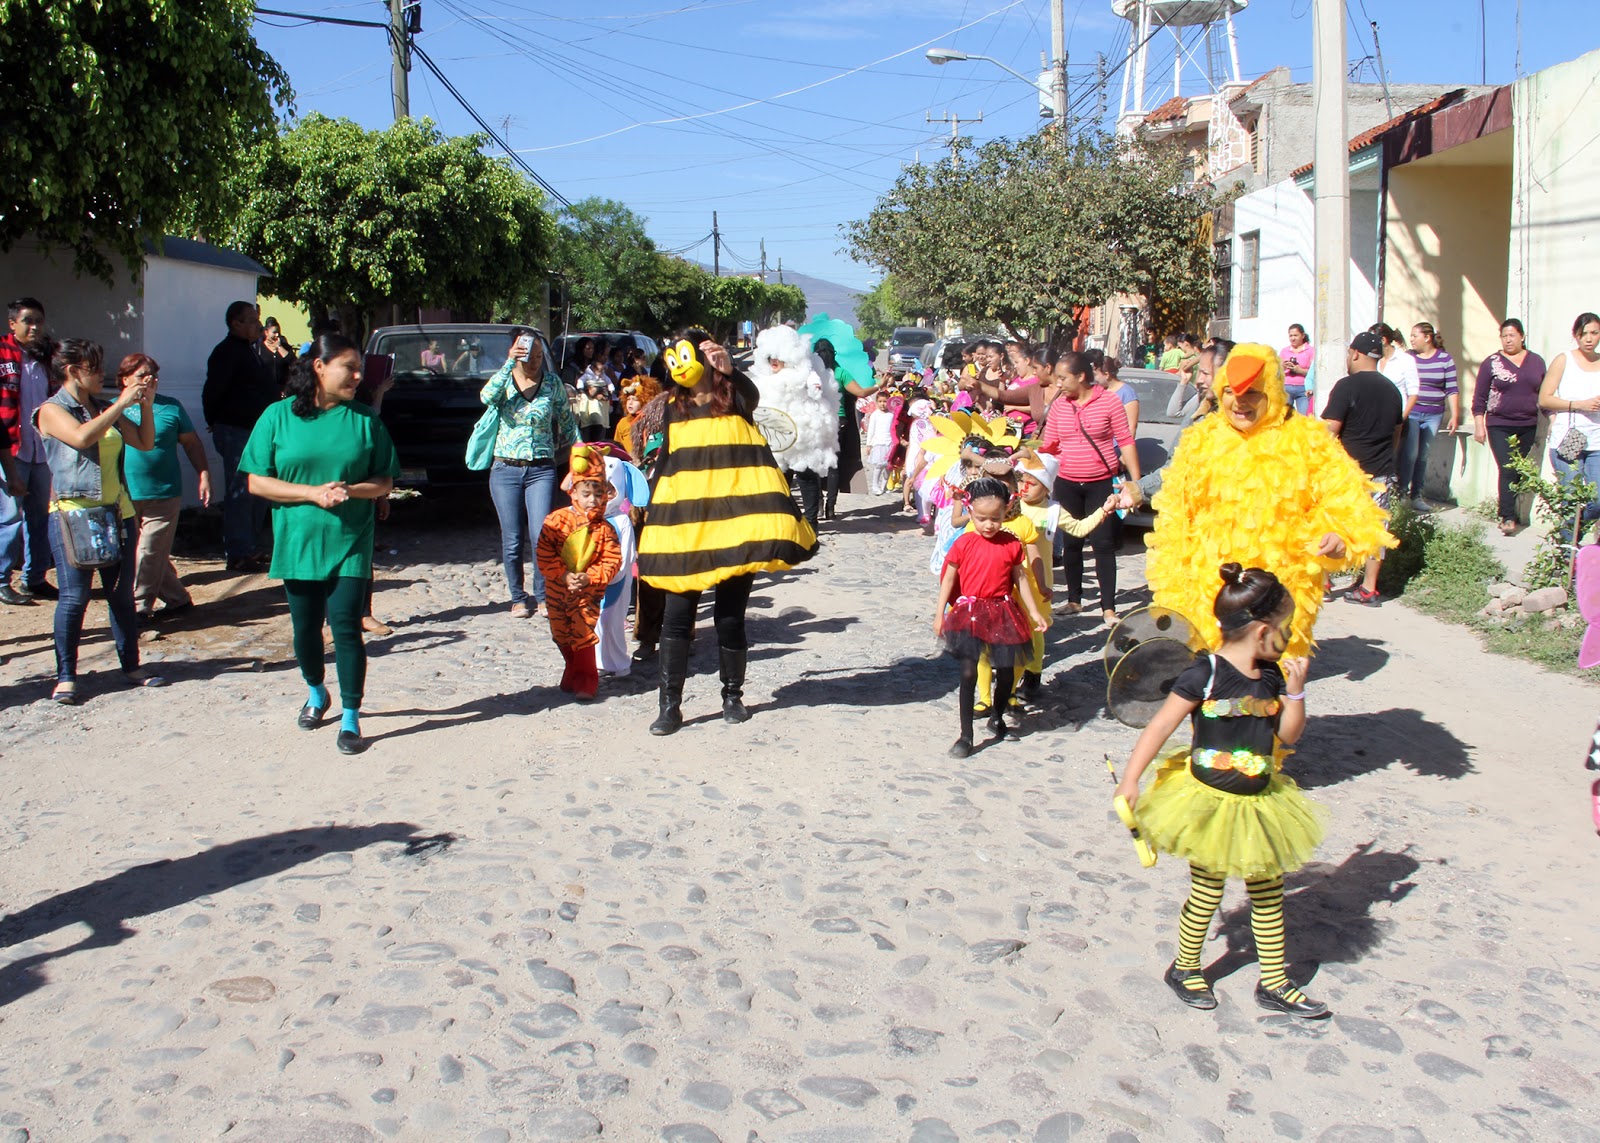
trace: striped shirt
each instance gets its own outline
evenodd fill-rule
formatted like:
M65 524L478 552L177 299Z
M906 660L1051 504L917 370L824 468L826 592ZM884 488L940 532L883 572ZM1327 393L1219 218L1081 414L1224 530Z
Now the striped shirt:
M1090 391L1089 399L1081 405L1071 399L1061 398L1052 403L1037 452L1057 454L1060 461L1059 477L1078 482L1099 481L1115 476L1120 466L1119 450L1134 443L1123 403L1096 385Z
M1459 395L1456 364L1450 354L1438 349L1428 356L1415 355L1419 380L1418 394L1411 416L1419 418L1443 415L1447 408L1447 397Z

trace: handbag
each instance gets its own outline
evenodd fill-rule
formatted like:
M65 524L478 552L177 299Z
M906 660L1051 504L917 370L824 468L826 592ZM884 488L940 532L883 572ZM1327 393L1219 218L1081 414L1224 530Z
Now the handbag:
M1573 425L1564 435L1555 447L1556 454L1564 461L1569 464L1576 464L1582 455L1588 448L1588 436L1580 429Z
M468 469L476 471L488 470L492 465L494 458L494 448L500 425L500 414L498 406L492 405L486 409L474 426L466 446L465 462Z
M62 545L69 564L76 569L92 570L118 564L122 561L123 529L118 504L111 504L84 508L58 509L56 513Z

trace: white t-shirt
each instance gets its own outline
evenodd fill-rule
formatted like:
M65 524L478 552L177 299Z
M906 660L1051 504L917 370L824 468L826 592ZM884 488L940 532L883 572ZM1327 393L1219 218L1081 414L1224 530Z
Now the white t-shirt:
M1420 378L1415 358L1408 352L1398 349L1388 361L1379 364L1379 371L1396 386L1402 397L1403 405L1408 405L1418 394L1420 386Z
M1565 356L1565 364L1556 392L1557 399L1569 401L1586 400L1600 395L1600 368L1592 371L1581 368L1582 360L1576 350L1568 350ZM1569 412L1564 409L1553 414L1548 442L1553 451L1570 429L1575 427L1586 434L1588 441L1586 451L1600 451L1600 414L1577 411Z
M869 448L893 446L895 440L893 427L894 421L893 415L886 410L876 410L868 416L866 426L866 443Z

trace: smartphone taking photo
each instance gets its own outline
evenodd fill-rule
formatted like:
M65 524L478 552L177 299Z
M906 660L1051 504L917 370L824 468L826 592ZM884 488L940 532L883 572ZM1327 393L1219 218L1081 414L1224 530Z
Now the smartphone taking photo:
M530 334L523 334L517 338L514 344L512 354L516 359L524 362L529 359L534 342L534 337Z

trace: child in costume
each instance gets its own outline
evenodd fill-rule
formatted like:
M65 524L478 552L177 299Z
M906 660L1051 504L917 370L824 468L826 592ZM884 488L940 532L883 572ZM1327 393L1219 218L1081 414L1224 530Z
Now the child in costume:
M950 757L966 758L973 748L973 720L979 661L986 652L996 668L990 730L1001 739L1007 734L1004 715L1012 687L1012 667L1027 658L1032 631L1045 631L1046 623L1026 585L1028 576L1024 546L1003 524L1012 493L1006 482L990 477L980 477L967 486L967 505L974 529L959 536L945 560L934 624L935 633L943 637L947 650L959 660L961 671L959 694L960 736L950 750Z
M622 553L616 532L605 519L605 507L612 490L607 480L603 453L597 448L577 444L572 448L569 472L561 487L571 495L572 503L547 515L536 544L536 560L546 580L546 601L552 636L566 664L559 688L585 702L594 698L599 686L595 652L601 597L621 565Z
M1288 655L1309 655L1314 622L1322 602L1325 575L1361 564L1371 555L1396 543L1386 531L1387 513L1371 499L1376 487L1319 419L1291 415L1278 351L1263 344L1236 345L1214 377L1219 410L1185 429L1151 504L1158 516L1147 542L1146 576L1156 605L1178 612L1193 622L1208 647L1218 646L1221 632L1211 616L1211 575L1226 562L1265 568L1279 577L1295 603Z
M649 496L645 475L630 463L615 456L606 456L605 471L613 493L605 508L605 519L617 535L621 557L618 569L602 595L597 629L599 638L598 663L600 671L621 678L630 675L633 660L627 643L626 618L633 599L636 538L632 520L632 509L647 505Z
M871 400L865 421L863 437L868 451L866 462L869 494L876 496L883 495L887 486L887 469L894 444L893 425L893 415L886 407L883 397L876 397Z
M1219 650L1198 655L1177 679L1168 698L1136 744L1117 791L1133 809L1143 838L1154 847L1190 862L1191 891L1181 913L1178 956L1163 978L1182 1002L1197 1009L1214 1009L1218 1003L1200 967L1201 950L1229 877L1245 880L1260 973L1254 997L1261 1008L1304 1018L1327 1016L1327 1006L1308 998L1287 977L1284 961L1283 875L1302 866L1323 838L1320 811L1281 770L1283 758L1305 729L1306 657L1283 658L1290 641L1295 605L1287 587L1270 572L1229 563L1220 568L1223 584L1211 610L1222 636ZM1192 720L1192 745L1163 754L1155 784L1141 798L1138 781L1164 743L1186 718Z

